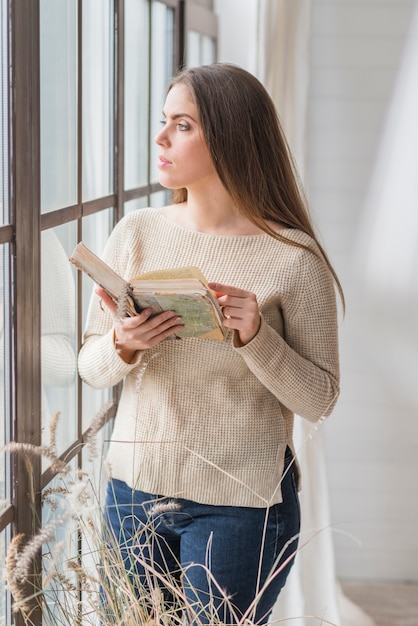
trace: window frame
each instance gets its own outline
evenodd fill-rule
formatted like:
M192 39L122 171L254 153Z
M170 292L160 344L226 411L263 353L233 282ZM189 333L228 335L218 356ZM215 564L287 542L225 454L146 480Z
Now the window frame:
M150 196L163 188L158 183L151 181L149 175L147 184L133 189L124 189L124 143L125 131L124 108L124 38L125 0L113 0L114 22L114 131L113 148L114 193L84 202L82 196L82 0L74 0L77 4L78 85L77 100L77 203L41 214L40 78L40 0L3 0L8 12L9 38L8 47L10 58L6 60L9 71L8 109L9 115L8 133L10 222L0 226L0 244L8 244L11 279L11 304L12 326L10 330L11 356L9 366L11 374L11 415L3 418L10 421L11 440L36 446L41 445L41 412L42 408L41 373L41 232L65 224L76 222L78 240L82 237L82 219L113 208L114 224L123 217L125 204L131 200ZM22 456L12 453L10 461L11 502L0 512L0 530L30 536L39 529L42 517L41 492L55 475L50 468L42 473L41 460L34 456L30 472ZM191 29L213 37L216 47L217 23L212 0L147 0L165 5L174 10L173 66L178 69L186 64L187 31ZM82 387L78 377L77 388L77 437L60 457L69 460L78 456L78 463L82 462L79 450L86 436L82 429ZM81 310L81 280L78 274L76 289L79 300L77 307L77 346L81 344L83 325ZM35 625L43 624L39 609L31 617ZM24 626L23 615L15 614L12 624ZM34 501L29 515L28 493ZM116 414L114 407L108 411L108 420ZM34 569L40 572L40 555ZM116 401L120 390L115 387L114 394Z

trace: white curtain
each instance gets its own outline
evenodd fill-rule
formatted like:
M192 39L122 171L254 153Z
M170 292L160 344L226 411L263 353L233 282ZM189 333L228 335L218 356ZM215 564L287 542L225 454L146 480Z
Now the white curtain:
M306 170L306 141L307 111L310 65L311 0L258 0L257 25L256 64L257 75L269 92L278 110L287 138L290 143L302 180Z
M301 510L302 514L301 544L305 544L298 554L286 586L274 608L271 621L287 620L289 624L297 626L332 623L341 626L373 626L373 621L348 599L342 592L336 578L327 481L322 433L306 421L296 416L295 425L295 443L302 472ZM306 141L310 59L311 19L311 0L258 0L257 17L256 73L268 90L276 105L302 180L306 177Z

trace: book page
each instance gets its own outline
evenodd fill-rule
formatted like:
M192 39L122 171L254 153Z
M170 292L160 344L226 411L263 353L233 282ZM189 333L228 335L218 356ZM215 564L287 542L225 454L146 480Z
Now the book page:
M208 287L207 281L200 269L197 267L190 266L190 267L173 268L151 271L132 278L131 281L148 280L175 279L188 279L193 278L198 280L206 286L204 287Z
M184 330L178 332L179 336L200 336L216 329L218 325L212 304L210 300L204 297L192 296L188 296L184 294L170 295L157 294L156 298L163 310L173 310L182 318L182 322L185 326Z
M144 279L131 281L130 285L132 286L134 295L142 293L153 292L161 294L195 294L206 295L210 290L198 280L193 278L177 279Z

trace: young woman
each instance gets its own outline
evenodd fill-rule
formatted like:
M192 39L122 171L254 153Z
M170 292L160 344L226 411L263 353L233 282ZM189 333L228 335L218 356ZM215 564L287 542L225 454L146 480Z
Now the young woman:
M140 550L136 572L147 585L152 584L146 561L152 562L151 569L179 577L188 600L189 620L204 623L234 623L244 617L255 623L265 623L290 569L300 526L297 474L292 439L294 413L315 423L331 413L339 393L338 335L335 284L342 293L338 279L314 233L274 106L260 82L243 69L225 63L183 70L169 85L161 130L155 139L160 149L159 162L160 184L173 191L173 203L161 209L150 208L130 213L117 224L105 248L104 258L118 273L128 279L148 270L196 265L205 273L224 313L225 341L205 339L166 340L182 328L182 320L171 310L152 317L147 309L134 317L118 319L115 305L100 288L92 297L79 364L81 378L99 389L124 381L107 460L110 474L105 516L113 534L130 549ZM158 516L151 550L144 533L137 532L151 522L156 500L173 503Z

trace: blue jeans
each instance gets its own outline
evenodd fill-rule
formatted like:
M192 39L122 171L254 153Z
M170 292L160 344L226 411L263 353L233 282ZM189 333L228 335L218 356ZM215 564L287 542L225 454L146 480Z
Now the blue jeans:
M290 453L287 457L282 482L283 502L267 509L243 507L206 505L183 499L167 498L131 489L124 482L113 479L108 484L104 514L108 529L119 545L125 564L137 593L154 586L161 588L166 604L176 606L181 611L180 604L160 580L169 578L187 598L186 604L189 623L209 624L219 621L225 624L234 624L245 615L252 623L265 623L284 584L293 562L291 556L297 548L300 525L300 509L293 466L286 470L291 460Z

